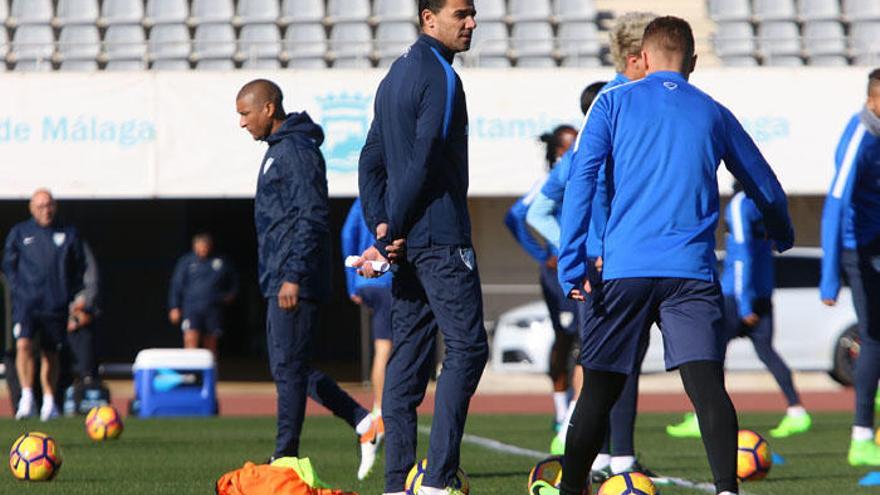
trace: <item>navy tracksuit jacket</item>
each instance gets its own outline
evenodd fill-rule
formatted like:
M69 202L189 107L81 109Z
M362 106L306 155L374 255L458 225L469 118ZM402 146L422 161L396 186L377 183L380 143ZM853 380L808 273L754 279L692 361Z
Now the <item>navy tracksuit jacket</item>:
M381 222L387 222L389 234L375 244L382 251L392 239L407 238L406 261L398 265L392 286L394 316L392 334L394 349L388 364L382 408L386 431L386 492L403 492L405 477L416 460L416 407L422 400L433 363L430 357L437 328L442 332L447 351L442 372L438 380L425 486L441 488L451 485L459 464L459 449L469 402L481 375L488 353L482 314L482 295L471 239L467 200L468 177L467 112L462 83L451 66L454 54L433 38L423 34L392 66L378 88L375 101L375 116L359 162L359 185L364 214L371 231Z
M168 304L168 308L182 308L185 315L189 311L198 311L222 305L227 298L236 294L238 289L238 278L229 261L219 256L209 256L203 259L194 253L190 252L181 257L178 261L173 272Z

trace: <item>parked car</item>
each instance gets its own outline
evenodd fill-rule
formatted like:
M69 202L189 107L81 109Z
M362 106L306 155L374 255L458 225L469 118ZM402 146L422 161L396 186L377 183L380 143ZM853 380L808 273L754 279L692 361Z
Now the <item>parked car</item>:
M776 290L773 297L775 313L775 346L792 369L828 371L834 379L844 384L851 384L853 379L853 362L858 353L857 322L848 286L843 286L836 307L826 307L820 302L818 291L822 251L818 248L795 248L776 257ZM518 371L545 373L549 365L549 355L554 336L546 306L541 300L511 309L500 316L494 332L492 355L493 369L500 371ZM728 348L726 368L730 370L764 370L748 339L735 339ZM647 373L664 371L662 336L656 326L651 329L651 341L642 370Z

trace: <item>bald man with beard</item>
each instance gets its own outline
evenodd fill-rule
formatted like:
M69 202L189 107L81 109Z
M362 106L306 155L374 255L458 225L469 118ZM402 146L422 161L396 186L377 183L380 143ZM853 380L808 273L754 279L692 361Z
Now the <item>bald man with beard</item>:
M278 398L277 439L273 458L299 456L299 444L307 396L326 407L354 428L359 437L362 455L357 477L362 480L371 472L383 434L378 419L373 417L325 374L311 368L309 362L312 337L319 325L319 306L329 298L330 251L329 204L324 157L319 148L324 138L322 129L305 112L285 114L283 107L283 96L279 87L270 80L257 79L243 86L236 97L236 109L240 116L240 126L248 131L255 140L264 141L269 145L261 164L255 201L255 219L258 243L259 285L267 301L267 340L271 371L276 384Z
M34 338L38 336L41 349L40 381L44 395L39 418L44 422L59 416L54 394L58 376L58 353L66 347L66 335L71 303L82 288L86 262L81 236L74 227L62 225L55 220L57 205L51 193L44 188L33 192L29 205L32 218L14 226L7 236L4 248L2 268L9 282L12 297L13 333L16 340L16 369L22 390L15 419L25 419L35 414L36 404L33 391L35 377Z

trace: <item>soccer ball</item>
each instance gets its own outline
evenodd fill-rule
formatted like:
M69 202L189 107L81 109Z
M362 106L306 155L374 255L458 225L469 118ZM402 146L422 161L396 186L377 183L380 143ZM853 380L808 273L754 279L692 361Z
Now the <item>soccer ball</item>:
M20 436L14 443L10 452L10 458L9 465L14 477L20 480L37 481L47 481L53 479L60 469L62 464L62 457L59 449L54 439L43 433L37 432L28 432Z
M658 495L659 492L649 477L641 473L635 472L630 472L613 476L603 483L600 488L597 495Z
M91 409L86 417L85 424L86 431L89 437L95 441L102 441L108 439L115 439L119 437L123 430L123 424L120 415L114 407L110 406L99 406Z
M427 469L427 459L423 459L414 465L407 476L405 484L405 493L408 495L417 495L420 488ZM452 487L457 489L466 495L469 493L469 484L468 479L464 471L459 467L454 481Z
M760 480L766 477L772 465L772 454L769 446L765 439L755 432L750 430L743 429L738 432L737 476L742 481L751 481Z
M552 486L558 488L562 478L562 456L552 456L538 462L531 470L529 474L528 484L529 490L535 482L539 480L543 480Z

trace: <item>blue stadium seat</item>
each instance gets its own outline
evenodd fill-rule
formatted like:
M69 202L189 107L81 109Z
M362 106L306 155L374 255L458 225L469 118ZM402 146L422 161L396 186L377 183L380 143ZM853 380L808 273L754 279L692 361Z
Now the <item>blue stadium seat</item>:
M346 22L365 23L369 20L370 14L370 5L369 0L328 0L327 9L327 14L333 23L340 22Z
M715 53L724 58L728 58L746 56L751 58L755 50L755 39L751 24L747 22L736 21L732 22L718 23L718 28L713 38L714 42Z
M840 4L840 0L800 0L799 5L799 11L801 18L807 21L822 20L835 20L839 18L841 13Z
M845 36L843 25L836 21L816 21L805 23L803 32L804 46L807 55L811 57L811 66L816 56L824 56L828 55L837 56L846 56L846 34Z
M99 8L97 0L58 0L56 18L58 24L62 26L76 24L95 24L99 17Z
M246 67L251 68L269 68L272 64L265 60L270 60L277 64L280 51L280 36L278 28L275 24L249 24L242 27L239 37L239 51Z
M412 0L374 0L374 8L373 12L380 22L388 22L413 21L417 19L418 15L416 3Z
M160 24L152 28L150 32L148 44L151 59L155 61L178 60L185 60L189 57L190 51L190 41L188 28L183 24Z
M555 13L558 20L562 22L569 21L591 21L595 19L597 13L593 0L556 0L555 5Z
M53 10L51 0L12 0L11 11L7 22L12 25L39 24L47 24L51 22L53 17Z
M531 21L548 21L552 13L550 0L509 0L509 14L514 22Z
M288 60L288 67L305 68L321 68L326 67L325 58L327 44L324 27L320 24L291 24L285 33L284 46Z
M244 24L256 24L273 23L277 22L280 16L279 4L278 0L239 0L237 14L240 22Z
M334 62L334 67L370 67L371 63L369 59L372 49L372 37L369 26L365 23L344 23L333 26L330 36L330 48L333 54Z
M378 58L380 67L387 67L403 53L415 40L418 34L415 25L410 22L383 22L377 27L376 34L376 45Z
M58 51L63 61L82 60L89 60L94 61L98 56L100 52L101 42L98 30L95 25L68 25L61 29L58 42Z
M191 23L196 24L223 23L230 23L234 15L233 0L193 0L191 7Z
M284 24L297 23L319 23L323 21L325 14L324 0L284 0L282 7L281 17L279 21Z
M709 0L709 14L712 19L716 21L744 21L751 19L751 10L749 0Z
M200 61L203 59L229 59L230 65L236 50L236 46L235 33L233 27L229 24L202 24L196 27L193 42L193 56ZM199 63L198 67L202 67Z
M797 16L794 0L754 0L753 11L754 16L761 21L786 20L795 20Z
M54 50L54 38L52 28L48 25L22 25L16 29L12 39L11 48L14 56L20 65L16 65L16 71L20 67L26 70L43 70L39 67L46 64L51 70L51 60Z
M122 24L115 24L109 26L104 34L104 47L108 62L118 61L136 61L143 62L146 52L146 42L143 29L140 25ZM115 66L120 67L127 65L132 66L135 64L124 64L120 63Z
M475 0L475 7L477 11L478 22L493 22L502 20L506 17L507 12L504 0ZM479 27L475 32L477 32L481 29Z
M880 1L876 0L844 0L845 13L847 18L851 21L856 22L863 21L880 20Z
M145 14L143 0L103 0L102 13L103 22L108 25L119 24L140 24L143 20Z
M181 24L186 22L189 16L189 9L187 0L147 0L145 23L152 25L159 24Z

